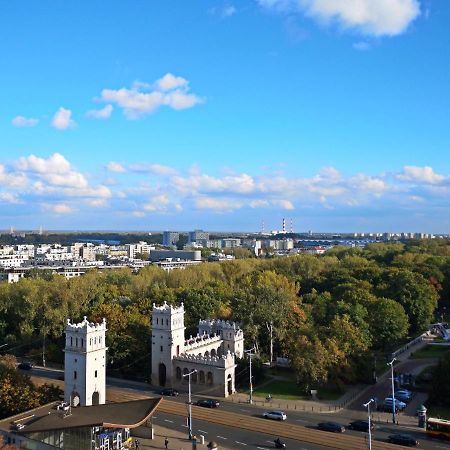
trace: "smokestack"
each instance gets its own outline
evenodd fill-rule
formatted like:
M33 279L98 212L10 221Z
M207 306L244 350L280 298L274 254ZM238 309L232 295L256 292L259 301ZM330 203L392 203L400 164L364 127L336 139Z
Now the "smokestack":
M286 225L285 218L283 218L282 223L282 233L285 234L286 232Z

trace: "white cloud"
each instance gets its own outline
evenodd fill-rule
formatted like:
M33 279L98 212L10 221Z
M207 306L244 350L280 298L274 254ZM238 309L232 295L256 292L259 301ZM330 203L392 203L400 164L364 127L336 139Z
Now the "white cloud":
M126 170L122 164L112 161L106 165L106 169L110 172L120 173L124 173Z
M231 211L242 207L242 203L236 200L219 198L214 198L203 196L195 199L195 207L198 209L209 209L219 211Z
M272 203L273 204L280 207L281 208L287 210L291 210L295 209L293 203L289 200L283 199L279 199L277 200L273 200Z
M221 11L221 15L223 18L227 18L233 16L235 13L236 15L237 9L232 5L226 5Z
M32 155L25 157L20 157L17 163L17 166L20 170L34 172L42 174L53 173L65 174L71 172L71 164L62 154L58 153L53 153L49 158L43 158Z
M256 199L258 200L252 200L249 204L251 208L261 208L269 206L269 202L266 200Z
M134 217L140 218L145 217L145 213L141 211L133 211L132 214Z
M86 114L87 117L97 119L106 119L110 117L112 113L113 109L113 107L111 104L107 104L105 107L99 110L89 110Z
M151 200L143 205L143 209L146 211L154 212L159 211L166 211L169 204L169 198L167 194L163 194L155 196L154 197L150 199Z
M21 203L21 201L18 195L10 192L0 192L0 202L15 204Z
M35 118L28 118L19 115L19 116L14 117L11 122L15 127L32 127L36 126L39 122L39 120Z
M203 193L216 192L251 193L255 188L255 182L252 177L244 173L245 174L233 175L229 175L222 178L217 178L204 174L192 175L188 177L176 176L171 178L172 185L181 192Z
M28 179L25 174L21 173L7 171L4 165L0 164L0 184L2 187L19 188L24 188L28 183Z
M182 77L176 76L170 73L168 73L158 80L156 82L157 87L162 91L166 91L178 88L187 86L188 85L188 81Z
M169 166L158 164L132 164L128 167L131 171L141 173L152 173L156 175L172 175L177 173L176 169Z
M48 203L43 203L42 206L45 210L50 211L54 213L59 215L68 214L75 212L75 210L67 204L61 203L52 204Z
M403 33L408 27L420 14L420 5L418 0L256 0L264 7L284 12L299 12L325 23L335 22L344 28L358 30L364 34L378 36L386 35L391 36Z
M52 121L52 126L57 129L61 130L65 130L69 128L73 128L76 124L72 119L72 112L71 110L60 107L58 111L54 114Z
M397 175L396 178L402 181L414 183L434 184L438 184L444 181L447 177L435 173L432 167L428 166L421 167L417 166L404 166L403 172Z
M162 106L167 106L175 110L180 110L190 108L202 102L202 99L196 95L189 92L189 88L188 81L181 77L178 77L168 73L156 82L154 90L148 91L149 85L141 82L135 83L131 89L125 88L115 89L103 89L101 93L101 100L107 102L116 104L123 109L125 116L129 119L136 119L153 112Z

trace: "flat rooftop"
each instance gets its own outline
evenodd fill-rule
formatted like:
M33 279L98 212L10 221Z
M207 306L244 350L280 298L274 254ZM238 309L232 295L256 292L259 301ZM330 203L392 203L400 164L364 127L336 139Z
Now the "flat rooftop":
M0 421L0 429L7 431L15 431L21 434L82 427L91 427L98 426L106 428L134 428L143 424L153 415L162 399L160 398L149 398L140 400L117 403L111 403L86 407L72 407L70 415L64 415L62 411L58 411L56 408L60 403L56 402L4 419ZM16 431L15 425L20 423L25 427Z

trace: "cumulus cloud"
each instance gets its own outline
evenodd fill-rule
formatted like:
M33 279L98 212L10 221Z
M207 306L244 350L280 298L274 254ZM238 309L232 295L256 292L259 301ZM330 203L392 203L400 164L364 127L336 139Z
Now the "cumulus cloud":
M58 215L70 214L76 211L73 208L68 205L63 203L51 204L47 203L43 203L42 206L45 210L52 212Z
M403 172L397 175L397 179L407 182L416 183L434 184L438 184L444 181L447 177L438 174L434 172L433 168L429 166L419 167L421 166L406 166L403 168Z
M230 175L220 178L215 177L205 174L196 174L186 177L178 176L172 177L171 181L173 186L180 192L204 193L215 192L222 192L247 193L252 192L255 188L255 181L250 175L243 173L245 174L234 175Z
M24 188L28 184L28 179L24 173L11 171L7 170L3 164L0 164L0 185L5 188L6 187L16 189Z
M65 130L69 128L73 128L76 124L72 119L72 112L71 110L60 107L54 115L51 123L53 127L59 130Z
M298 12L324 23L334 22L346 29L354 29L366 35L381 36L393 36L403 33L408 27L420 14L420 5L418 0L312 0L257 0L263 7L289 13Z
M106 166L107 171L117 173L122 173L126 172L126 171L125 167L121 164L113 161L110 161Z
M158 90L165 91L172 90L177 88L184 87L188 85L188 81L182 77L176 76L170 73L165 74L163 77L156 81L156 86L160 89Z
M15 204L21 203L21 201L18 195L14 193L8 192L0 192L0 202Z
M111 104L107 104L105 107L99 110L89 110L86 114L87 117L95 119L106 119L110 117L112 113L113 109L113 107Z
M35 118L27 118L23 116L19 115L19 116L14 117L11 122L13 126L18 127L32 127L36 126L39 122L39 120Z
M226 212L241 208L242 204L240 201L228 199L207 197L203 196L195 199L195 207L198 209L209 209L213 210Z
M121 108L128 119L136 119L153 112L163 106L176 110L188 109L202 102L202 99L196 95L189 92L189 84L187 80L169 73L156 81L153 89L145 83L135 83L131 89L126 88L114 89L103 89L101 93L101 100L110 103L115 103Z
M157 195L152 198L148 202L143 205L143 209L146 211L152 212L159 211L166 211L170 201L169 200L169 196L166 194L160 194L162 195Z
M157 175L172 175L177 173L176 169L169 166L158 164L132 164L128 167L131 171L141 173L151 173Z

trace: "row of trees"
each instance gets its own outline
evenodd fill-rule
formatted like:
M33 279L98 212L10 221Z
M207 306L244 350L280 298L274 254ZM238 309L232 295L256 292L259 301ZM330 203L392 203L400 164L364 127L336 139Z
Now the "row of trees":
M408 244L372 244L363 249L335 247L324 256L301 255L287 258L245 259L222 263L210 263L167 273L156 267L147 267L136 273L126 269L108 272L92 271L77 279L67 280L61 277L38 273L13 285L0 284L0 344L7 343L5 350L40 355L43 336L47 337L47 359L62 362L63 331L66 318L77 320L86 315L92 320L108 319L109 369L125 374L148 376L149 372L152 304L166 302L176 304L185 303L187 332L194 335L199 318L216 317L241 321L245 333L247 346L255 345L263 358L273 360L276 355L289 357L304 389L325 381L346 382L366 377L372 369L367 363L367 358L388 352L400 342L423 331L433 319L436 308L450 304L450 248L448 240L412 242Z

